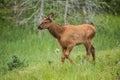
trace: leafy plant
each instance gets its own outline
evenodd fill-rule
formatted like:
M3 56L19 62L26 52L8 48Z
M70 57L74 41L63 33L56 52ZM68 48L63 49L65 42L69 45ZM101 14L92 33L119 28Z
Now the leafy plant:
M13 54L12 59L8 64L7 62L8 70L12 70L16 68L23 67L25 66L25 60L21 61L23 60L20 60L20 58L18 56L14 55Z

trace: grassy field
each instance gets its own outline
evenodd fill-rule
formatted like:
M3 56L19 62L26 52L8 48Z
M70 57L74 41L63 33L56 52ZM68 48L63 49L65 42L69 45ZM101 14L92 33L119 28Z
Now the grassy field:
M66 64L62 64L60 58L61 60L61 49L54 38L47 32L49 31L42 31L42 33L40 36L38 30L34 30L32 31L27 27L28 28L23 28L14 26L14 23L11 23L10 20L5 20L1 18L0 21L0 80L120 80L120 30L120 17L118 16L113 16L109 15L109 16L97 16L94 22L96 26L97 30L97 33L94 40L93 41L96 51L96 64L94 65L92 60L92 56L90 56L89 62L85 62L85 49L83 45L75 47L70 55L75 62L77 64L71 65L67 59L65 63Z

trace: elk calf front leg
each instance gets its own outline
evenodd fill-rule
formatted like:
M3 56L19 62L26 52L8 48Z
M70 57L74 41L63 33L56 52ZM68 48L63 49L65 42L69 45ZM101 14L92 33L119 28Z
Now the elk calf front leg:
M61 60L63 64L65 60L65 49L62 49L62 53Z
M71 51L73 47L74 46L69 46L65 52L65 58L67 58L73 65L73 61L69 56Z
M65 55L63 53L61 59L62 63L64 63L65 59Z

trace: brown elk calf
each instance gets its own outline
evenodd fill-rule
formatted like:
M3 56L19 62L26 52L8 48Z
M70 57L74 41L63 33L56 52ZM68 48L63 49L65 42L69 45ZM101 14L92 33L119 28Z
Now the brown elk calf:
M51 35L57 39L62 48L62 55L61 59L64 64L65 58L68 59L69 59L69 60L72 64L73 62L69 56L70 53L74 46L81 44L85 44L84 45L86 49L86 59L87 61L91 52L92 54L93 59L95 62L95 50L92 44L91 45L91 41L95 35L96 32L95 27L89 24L75 25L68 25L61 27L63 26L61 26L53 20L53 16L54 16L52 12L47 18L43 18L43 20L41 24L39 25L38 29L42 30L43 29L48 29L48 31L49 31Z

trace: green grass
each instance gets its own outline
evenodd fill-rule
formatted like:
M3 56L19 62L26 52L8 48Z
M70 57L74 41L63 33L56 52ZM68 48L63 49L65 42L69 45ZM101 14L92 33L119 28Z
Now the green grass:
M67 62L65 64L61 64L58 60L53 59L54 61L54 62L50 64L46 61L43 60L43 64L42 62L37 62L34 64L32 64L27 67L19 69L16 69L12 71L8 71L6 74L2 74L1 76L1 80L19 80L57 80L81 80L79 79L86 80L115 80L120 77L119 74L120 74L119 69L120 71L120 64L118 64L119 60L120 53L119 49L113 49L115 50L100 51L97 54L97 58L95 66L94 63L93 65L91 58L89 62L85 63L77 63L74 65L71 64ZM75 59L78 56L74 56ZM43 56L41 57L46 57L44 56Z
M96 24L97 32L95 38L92 43L94 44L96 51L96 64L94 65L92 60L92 56L90 56L89 62L85 62L85 49L83 45L79 46L76 46L71 53L71 57L75 62L77 64L71 65L67 59L65 63L66 64L62 64L60 58L61 60L61 49L57 42L48 32L49 31L42 31L42 33L40 36L38 30L32 31L26 26L27 28L18 27L14 26L14 24L9 21L0 19L0 80L119 80L120 78L120 36L120 30L120 21L119 16L116 16L108 15L107 18L104 16L100 16L96 17L95 26ZM18 56L21 61L23 61L27 65L22 67L16 68L10 71L7 64L12 61L12 56L14 55ZM56 50L59 49L57 53Z

